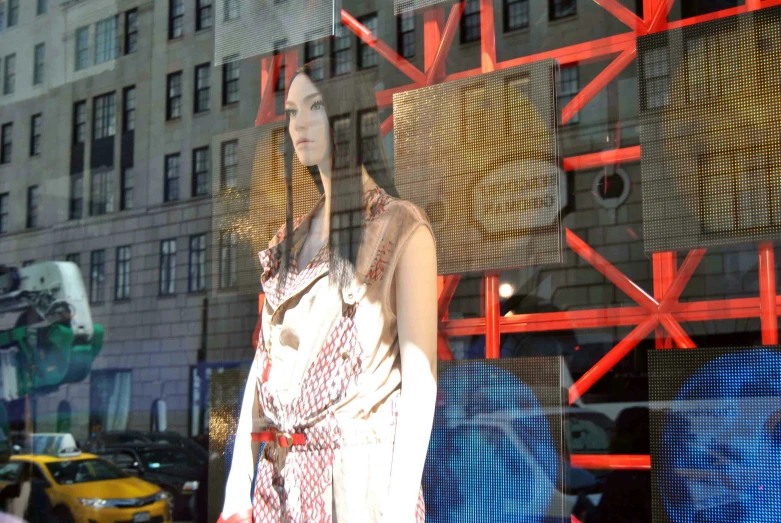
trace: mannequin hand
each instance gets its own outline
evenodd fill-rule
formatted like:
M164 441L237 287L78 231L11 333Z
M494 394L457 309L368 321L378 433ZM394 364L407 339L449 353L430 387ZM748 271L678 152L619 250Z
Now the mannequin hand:
M252 523L252 510L247 510L249 511L235 513L226 519L222 513L216 523Z

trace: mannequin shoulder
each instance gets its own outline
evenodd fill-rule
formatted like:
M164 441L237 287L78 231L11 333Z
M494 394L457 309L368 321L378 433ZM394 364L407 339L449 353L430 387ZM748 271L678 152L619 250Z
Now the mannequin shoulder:
M408 227L416 227L417 225L424 224L430 226L429 218L424 210L412 202L398 198L391 198L387 205L386 211L388 215L386 219L391 223L402 226L402 229Z

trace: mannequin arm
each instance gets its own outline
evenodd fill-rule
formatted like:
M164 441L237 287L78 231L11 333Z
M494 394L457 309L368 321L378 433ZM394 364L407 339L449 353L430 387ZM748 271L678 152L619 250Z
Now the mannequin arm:
M435 244L431 232L426 228L420 227L411 235L398 263L395 278L396 307L401 363L401 391L389 491L388 505L383 521L395 523L411 523L415 521L415 513L419 490L432 427L436 397L437 293Z
M220 520L232 522L251 521L251 513L252 505L250 497L250 490L257 454L257 450L251 440L251 433L253 429L253 412L257 412L258 407L256 391L257 359L252 364L246 383L235 440L231 466L226 486L224 504Z

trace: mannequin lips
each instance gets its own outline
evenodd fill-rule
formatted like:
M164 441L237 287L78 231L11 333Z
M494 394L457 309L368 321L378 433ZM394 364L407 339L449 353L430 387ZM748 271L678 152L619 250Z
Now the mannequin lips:
M313 143L313 141L304 138L300 138L300 139L296 141L296 146L299 146Z

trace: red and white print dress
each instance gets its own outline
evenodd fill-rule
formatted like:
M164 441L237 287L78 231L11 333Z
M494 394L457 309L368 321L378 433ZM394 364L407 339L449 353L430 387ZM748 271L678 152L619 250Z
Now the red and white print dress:
M280 244L284 237L284 227L270 243L270 249L259 253L266 296L261 321L261 333L242 406L223 510L224 516L252 509L253 523L378 523L391 501L388 497L397 411L396 404L401 385L400 362L396 317L390 301L395 267L407 241L420 226L431 230L424 212L411 203L390 197L379 187L365 193L363 235L356 265L356 280L341 291L328 281L328 250L325 246L305 268L299 268L293 255L286 283L279 286ZM306 434L306 444L284 448L273 442L264 445L251 502L249 492L259 445L251 443L251 433L270 430ZM306 216L295 223L293 247L297 253L307 236L312 215L322 201ZM419 495L415 523L426 521L422 490Z

